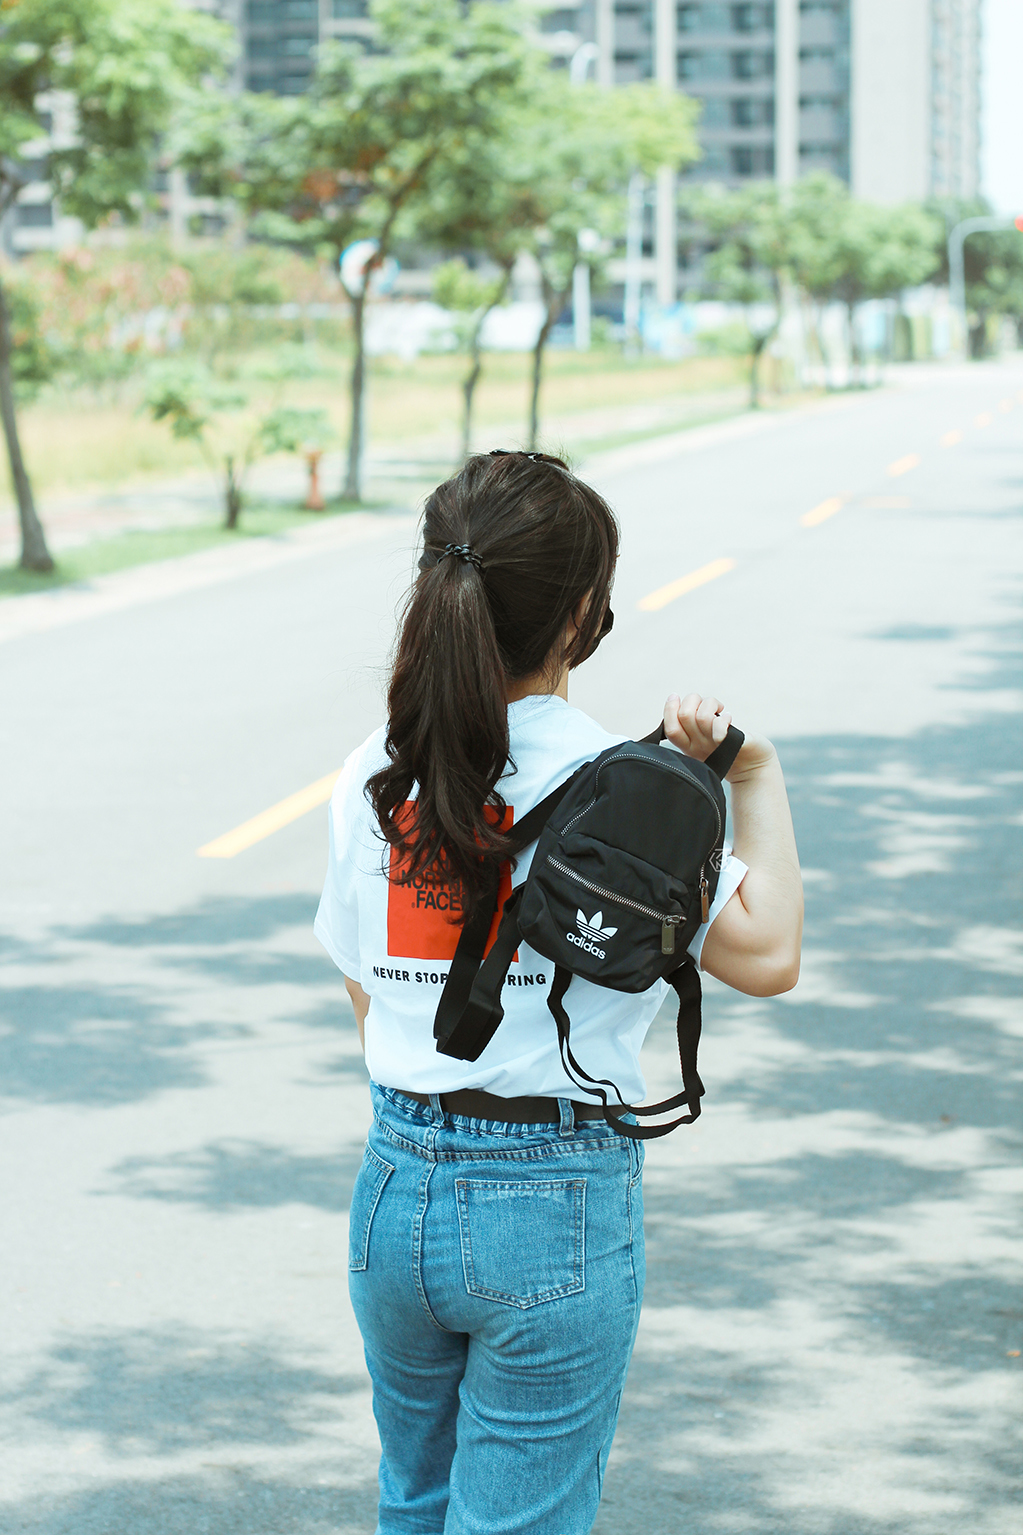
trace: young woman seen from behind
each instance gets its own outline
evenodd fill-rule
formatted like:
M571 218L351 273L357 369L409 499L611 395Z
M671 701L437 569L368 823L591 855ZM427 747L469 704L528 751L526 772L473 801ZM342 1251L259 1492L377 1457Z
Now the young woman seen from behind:
M378 1535L584 1535L592 1526L639 1316L644 1280L640 1143L620 1137L564 1071L546 998L554 967L521 943L504 989L505 1020L475 1063L437 1053L432 1022L463 922L499 879L502 898L527 877L532 847L509 865L509 828L579 767L621 740L568 704L568 673L591 655L608 628L619 531L607 503L556 459L519 452L476 456L427 500L419 572L405 610L390 684L387 723L348 758L331 800L329 866L315 932L344 974L366 1053L375 1115L350 1208L350 1292L364 1342L382 1448ZM771 742L748 735L731 772L734 847L724 861L710 916L689 948L701 967L741 992L769 996L793 987L798 973L802 902L798 863L782 774ZM639 1048L669 989L663 981L638 996L611 991L575 977L569 990L573 1052L591 1076L615 1081L627 1102L643 1102ZM691 694L665 703L666 736L685 753L703 761L725 736L730 718L716 699Z

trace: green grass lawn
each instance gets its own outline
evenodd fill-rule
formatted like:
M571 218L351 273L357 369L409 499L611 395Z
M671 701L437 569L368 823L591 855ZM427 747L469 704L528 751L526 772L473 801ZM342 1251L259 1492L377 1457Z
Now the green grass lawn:
M255 504L242 510L240 529L228 531L219 523L206 523L185 527L151 531L136 530L96 539L78 548L70 548L58 554L56 570L48 574L35 573L16 566L0 567L0 598L47 590L139 565L163 560L223 545L235 545L241 540L289 531L306 526L328 515L336 515L354 508L345 503L333 503L326 514L281 507Z
M165 424L152 421L142 407L142 371L109 399L84 388L72 390L54 385L19 411L22 445L37 494L105 488L165 476L207 472L195 442L175 439ZM586 354L557 350L548 356L542 402L544 418L607 405L627 406L718 391L743 382L743 361L732 357L692 357L677 361L645 357L628 359L616 348L602 348ZM457 435L461 414L461 386L468 364L463 355L423 355L409 362L390 357L371 358L369 377L369 433L371 446L397 443L439 431ZM487 353L475 408L479 427L516 422L526 432L530 356L520 353ZM341 444L348 438L349 410L346 355L322 352L323 376L288 384L285 400L291 405L325 408ZM211 433L215 443L223 434L239 433L272 403L273 389L252 381L250 411L227 414ZM6 466L0 453L0 496L9 495Z

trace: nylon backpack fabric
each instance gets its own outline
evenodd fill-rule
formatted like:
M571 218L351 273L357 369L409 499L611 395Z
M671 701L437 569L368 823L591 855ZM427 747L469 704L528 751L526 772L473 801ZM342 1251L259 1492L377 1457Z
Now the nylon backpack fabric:
M745 738L735 728L704 764L661 746L663 727L646 739L612 747L581 768L514 827L519 849L539 838L527 879L506 902L495 942L483 958L496 901L483 903L464 928L437 1011L434 1031L439 1052L475 1061L503 1020L501 992L509 964L522 940L555 964L555 975L548 1000L565 1069L582 1091L604 1104L606 1118L621 1134L640 1139L659 1136L698 1117L703 1089L696 1066L701 1019L699 974L685 950L711 908L723 856L726 810L722 781ZM683 1092L652 1106L627 1105L612 1080L592 1077L572 1054L566 996L574 975L609 989L636 994L665 978L680 996L677 1026ZM640 1117L650 1117L685 1105L688 1111L668 1125L635 1126L619 1119L624 1106Z

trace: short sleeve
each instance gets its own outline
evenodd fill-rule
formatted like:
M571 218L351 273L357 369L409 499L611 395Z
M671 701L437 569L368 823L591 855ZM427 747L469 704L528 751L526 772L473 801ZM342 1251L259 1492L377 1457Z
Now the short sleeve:
M738 888L748 870L747 866L732 853L730 846L726 843L723 850L722 864L714 899L711 905L708 922L700 926L687 951L699 967L703 944L713 922Z
M360 982L361 966L359 934L358 865L352 854L356 820L361 806L363 785L360 771L365 753L360 750L348 757L333 791L328 812L329 846L327 873L314 924L314 934L341 971L355 982Z

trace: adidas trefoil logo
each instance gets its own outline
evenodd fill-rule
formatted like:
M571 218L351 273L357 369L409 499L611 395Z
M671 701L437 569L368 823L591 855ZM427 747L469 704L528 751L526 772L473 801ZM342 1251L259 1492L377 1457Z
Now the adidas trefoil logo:
M592 917L587 917L580 908L575 916L579 933L566 932L566 937L572 944L599 959L604 959L606 955L603 943L617 933L617 927L602 928L603 912L598 910Z
M603 913L599 911L591 918L587 919L582 910L577 910L577 925L582 933L593 941L599 942L615 935L617 931L617 927L609 927L605 929L602 927Z

